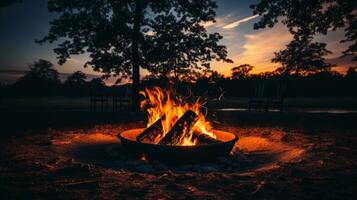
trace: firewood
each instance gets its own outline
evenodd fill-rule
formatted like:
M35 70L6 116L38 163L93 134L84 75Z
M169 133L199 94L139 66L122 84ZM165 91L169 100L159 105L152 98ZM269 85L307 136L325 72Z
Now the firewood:
M136 140L139 142L155 144L158 143L163 136L163 133L162 120L166 119L165 118L165 113L163 116L154 123L147 128L141 133L137 136Z
M193 140L197 140L197 144L211 144L220 143L220 141L208 135L203 133L199 133L195 131L193 134L192 139Z
M170 131L160 140L159 144L164 145L178 145L183 139L190 131L193 126L198 120L198 115L194 112L190 110L187 110L181 118L179 118Z

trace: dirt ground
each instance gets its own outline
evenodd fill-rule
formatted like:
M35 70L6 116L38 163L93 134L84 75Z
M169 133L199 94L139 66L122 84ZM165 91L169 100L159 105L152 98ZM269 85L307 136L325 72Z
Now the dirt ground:
M116 136L121 131L145 126L143 122L129 123L115 123L69 128L48 128L40 130L29 130L21 132L21 134L8 132L0 141L0 191L1 199L352 199L354 200L357 192L357 126L332 125L326 122L312 126L284 124L269 124L259 125L232 122L219 125L220 129L237 134L240 138L230 156L220 158L208 163L177 165L173 166L157 161L148 161L128 156Z

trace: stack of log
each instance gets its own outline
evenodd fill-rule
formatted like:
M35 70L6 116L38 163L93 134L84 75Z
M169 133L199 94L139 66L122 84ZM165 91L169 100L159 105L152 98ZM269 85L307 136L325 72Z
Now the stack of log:
M169 145L179 145L182 141L190 132L194 125L199 119L198 115L194 112L188 109L183 116L179 118L168 133L164 136L163 130L161 121L165 119L165 115L164 115L154 123L147 128L140 134L136 138L138 142L148 143L152 144ZM196 140L198 144L210 144L219 143L220 141L210 136L205 134L199 133L195 131L192 136L192 140Z

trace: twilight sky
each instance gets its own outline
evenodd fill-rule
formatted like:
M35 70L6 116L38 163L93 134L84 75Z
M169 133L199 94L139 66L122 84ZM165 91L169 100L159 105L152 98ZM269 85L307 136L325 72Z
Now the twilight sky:
M258 0L217 0L219 8L217 10L216 23L209 23L205 24L209 32L219 32L225 38L220 42L228 47L229 58L233 60L233 64L217 62L212 62L212 68L226 75L230 75L230 69L235 66L247 63L255 66L254 73L274 70L279 64L269 62L273 56L273 52L283 49L292 37L284 26L279 24L274 27L260 30L253 30L253 23L257 21L259 17L253 15L249 5ZM23 3L13 5L0 9L0 71L15 70L27 70L27 65L40 58L49 60L55 64L58 71L62 73L69 73L79 70L89 74L99 74L88 68L83 68L84 63L88 59L86 55L74 56L62 66L57 65L56 54L51 50L56 46L52 44L38 45L33 40L42 38L47 32L49 28L49 21L55 17L55 14L47 12L47 0L23 0ZM334 70L345 71L346 67L357 64L351 62L351 58L338 58L348 45L338 43L343 37L343 31L339 30L324 36L317 36L315 40L326 42L328 49L334 53L327 58L331 63L338 65Z

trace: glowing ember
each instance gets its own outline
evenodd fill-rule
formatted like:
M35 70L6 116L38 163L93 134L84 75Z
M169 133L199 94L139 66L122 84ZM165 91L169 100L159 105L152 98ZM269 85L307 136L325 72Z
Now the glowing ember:
M212 127L208 121L206 121L205 116L201 111L203 107L199 98L193 103L191 103L186 99L177 95L172 89L167 90L163 90L159 87L155 87L150 89L149 88L144 91L141 91L141 93L145 98L141 103L141 108L146 110L148 117L147 128L153 124L158 120L161 119L161 123L163 131L162 135L158 136L154 139L154 143L157 144L172 128L179 118L183 116L185 112L190 110L194 112L198 117L197 122L186 132L189 134L185 134L178 145L187 146L197 145L197 139L193 138L193 133L205 134L213 138L217 138L211 131ZM183 127L186 129L189 127Z

